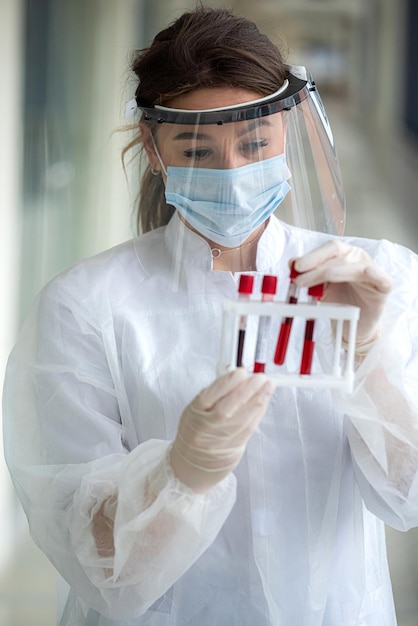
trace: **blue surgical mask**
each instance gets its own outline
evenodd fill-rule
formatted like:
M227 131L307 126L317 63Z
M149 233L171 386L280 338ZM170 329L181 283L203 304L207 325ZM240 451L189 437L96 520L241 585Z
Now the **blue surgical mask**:
M232 169L215 169L167 166L167 175L165 195L167 203L173 205L191 226L204 237L226 247L236 247L242 244L273 212L283 200L290 188L287 182L291 175L286 163L285 154Z

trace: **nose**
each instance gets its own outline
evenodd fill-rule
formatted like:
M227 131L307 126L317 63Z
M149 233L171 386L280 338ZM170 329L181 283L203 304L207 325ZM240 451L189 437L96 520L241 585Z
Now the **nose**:
M233 169L238 167L244 164L244 160L243 157L232 143L226 142L223 146L219 156L219 169Z

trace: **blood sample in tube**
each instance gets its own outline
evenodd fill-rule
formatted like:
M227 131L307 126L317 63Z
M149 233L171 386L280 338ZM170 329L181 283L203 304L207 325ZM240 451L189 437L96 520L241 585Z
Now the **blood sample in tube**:
M310 375L311 371L314 349L315 343L313 337L314 337L315 319L307 319L305 327L305 331L303 349L300 368L300 375ZM316 301L317 305L323 296L324 284L319 284L308 289L308 296L310 296L312 301Z
M293 317L287 317L282 321L274 357L274 363L281 366L285 360L292 325L293 321ZM290 283L286 299L287 304L296 304L298 301L299 288L295 285L294 280L299 274L294 267L295 262L293 262L291 266L290 277Z
M241 315L239 322L238 343L236 363L237 367L242 366L242 362L244 347L247 319L247 315ZM240 277L238 292L240 300L249 300L253 290L254 278L252 275L242 274Z

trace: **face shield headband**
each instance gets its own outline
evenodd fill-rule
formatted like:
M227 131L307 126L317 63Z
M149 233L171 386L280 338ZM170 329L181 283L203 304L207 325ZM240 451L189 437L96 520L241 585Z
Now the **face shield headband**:
M279 115L282 119L282 125L284 133L284 153L291 177L291 188L285 197L278 199L275 212L276 216L286 222L302 228L339 235L343 233L345 222L345 201L340 170L332 133L324 107L315 84L305 68L289 66L287 78L279 90L268 96L242 104L204 110L176 109L159 105L152 107L137 104L135 100L128 103L127 109L129 117L139 108L142 112L142 121L149 124L152 135L158 138L158 127L180 125L197 127L226 128L234 123L248 122Z
M159 105L152 107L145 106L134 99L127 103L127 113L134 113L137 106L142 111L144 121L154 121L160 124L164 123L185 124L195 125L197 121L201 124L215 124L220 125L228 123L246 121L270 115L295 105L299 100L298 94L301 95L308 81L303 78L304 72L300 71L302 78L289 73L283 85L271 95L239 105L233 105L216 109L196 110L176 109ZM301 71L305 68L296 68Z

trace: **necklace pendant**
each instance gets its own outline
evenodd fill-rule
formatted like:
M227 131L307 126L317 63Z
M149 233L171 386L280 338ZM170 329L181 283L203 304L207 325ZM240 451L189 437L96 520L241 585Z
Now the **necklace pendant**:
M220 257L223 251L218 248L211 248L211 255L213 259L216 259Z

